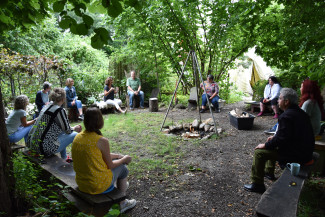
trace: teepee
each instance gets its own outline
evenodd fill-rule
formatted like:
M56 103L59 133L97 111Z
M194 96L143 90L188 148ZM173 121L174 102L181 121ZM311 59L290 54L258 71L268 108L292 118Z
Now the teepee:
M234 83L238 90L243 91L243 92L252 94L253 93L252 89L252 85L254 85L257 81L262 80L267 80L269 76L274 74L271 68L266 65L266 64L261 57L256 55L255 52L255 48L251 48L248 52L243 55L247 57L245 60L239 60L239 59L235 61L238 68L234 69L228 71L230 75L230 81ZM246 67L242 66L246 65Z

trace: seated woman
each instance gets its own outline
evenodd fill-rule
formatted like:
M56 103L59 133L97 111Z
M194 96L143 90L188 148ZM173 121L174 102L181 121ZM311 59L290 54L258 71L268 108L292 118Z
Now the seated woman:
M51 89L51 84L47 81L43 83L43 90L38 91L36 95L35 103L37 106L39 112L41 111L43 107L49 103L49 93Z
M32 150L47 157L60 152L62 160L67 158L66 151L66 147L73 142L74 137L77 135L77 132L81 132L82 129L80 125L78 125L71 129L65 110L62 106L65 102L66 98L65 91L63 88L54 88L49 97L52 102L51 102L42 109L34 127L31 130L28 136L27 146Z
M304 110L307 113L310 118L314 133L315 136L319 135L321 127L321 120L324 120L325 117L323 105L323 99L320 92L320 89L316 81L309 80L305 80L301 85L300 91L301 91L300 103L299 105L303 111Z
M128 187L127 177L128 173L128 169L125 165L131 162L131 157L127 155L114 154L110 152L110 147L108 139L102 136L100 129L104 126L104 122L101 111L97 107L87 108L84 119L85 131L84 131L77 135L73 142L72 149L73 166L76 173L76 182L78 185L80 191L90 194L98 194L107 193L114 189L114 183L117 182L117 188L126 195L126 191ZM129 200L127 199L120 202L120 209L122 213L129 209L133 208L136 204L136 200L133 199Z
M6 127L10 143L15 143L19 141L23 138L25 139L25 144L27 141L28 133L29 133L31 129L33 124L35 123L36 119L35 119L31 121L27 121L26 116L26 108L29 102L29 98L25 95L21 95L16 97L14 104L14 109L10 114L5 123L6 123Z
M205 80L203 85L202 82L200 86L202 88L204 92L202 96L202 108L200 111L200 113L204 113L206 109L207 100L210 100L213 105L216 112L218 113L220 112L219 105L219 101L218 103L219 97L219 88L218 84L214 81L214 77L213 75L209 75L208 74L206 82ZM203 86L204 84L204 88ZM205 90L204 89L205 86ZM204 91L206 90L206 92Z
M119 99L115 99L114 96L114 94L117 93L118 89L117 87L115 88L114 89L113 83L113 79L110 75L105 81L104 94L104 100L107 104L112 105L114 105L116 109L122 113L126 113L126 110L123 111L120 107L120 106L122 103L123 102Z
M279 82L275 76L270 76L268 80L268 84L266 86L264 90L264 98L261 99L260 104L260 113L256 116L262 116L265 110L265 105L267 105L271 104L271 106L275 114L273 118L275 119L278 118L278 100L280 94L281 86Z
M76 91L74 86L74 81L72 78L68 78L66 81L66 87L64 88L66 92L67 107L70 108L76 107L78 109L79 115L78 119L81 120L83 120L84 116L83 118L82 104L80 100L77 100L78 98L76 94Z

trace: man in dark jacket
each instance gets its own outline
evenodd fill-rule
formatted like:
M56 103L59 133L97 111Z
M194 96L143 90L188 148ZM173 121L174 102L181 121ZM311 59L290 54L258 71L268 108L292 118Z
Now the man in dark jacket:
M278 118L279 125L277 133L273 136L268 138L266 143L256 146L254 156L251 174L251 178L252 184L244 185L244 190L263 193L265 191L264 180L264 176L269 179L274 180L275 161L278 160L280 166L284 166L285 164L294 162L303 165L312 160L312 156L315 142L313 131L309 117L304 111L299 108L298 103L298 97L296 92L290 88L283 88L280 93L279 101L278 99L279 107L285 112Z

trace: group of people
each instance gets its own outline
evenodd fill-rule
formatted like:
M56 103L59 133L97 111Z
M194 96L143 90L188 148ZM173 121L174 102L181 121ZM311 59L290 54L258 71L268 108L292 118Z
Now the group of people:
M274 173L275 169L275 162L278 161L281 168L284 168L287 163L298 163L303 166L313 164L312 158L315 142L315 138L320 132L321 126L321 122L325 117L323 104L325 104L320 93L320 89L316 81L308 80L302 82L300 90L301 93L300 102L298 102L298 95L292 88L282 88L279 93L277 102L280 108L284 111L278 118L278 122L276 126L276 131L274 135L267 138L266 142L256 146L251 171L251 184L244 185L244 189L248 191L263 193L265 190L264 177L270 180L276 180ZM272 88L278 90L279 88L273 79L269 79L269 86L265 88L268 95L264 95L268 102L261 100L261 104L271 102L272 107L275 111L275 100L277 97L276 91L272 91ZM263 114L263 107L261 106L261 114Z
M24 138L27 146L32 150L47 157L60 152L62 159L67 159L66 147L72 143L72 156L74 169L76 173L76 181L81 191L91 194L101 194L109 192L116 187L125 194L129 185L127 181L128 171L126 165L132 161L131 156L111 153L108 139L103 136L100 130L104 126L104 122L101 111L95 107L88 108L83 115L82 110L82 105L77 97L73 79L68 77L65 88L57 88L51 89L51 83L45 82L42 90L37 92L35 101L40 112L37 118L27 122L26 107L29 102L28 96L22 95L16 97L13 110L5 122L10 142L14 143ZM245 190L255 192L265 192L264 177L274 180L275 160L282 167L290 161L304 165L312 163L312 154L314 149L315 137L320 132L320 121L325 118L323 102L317 82L306 79L301 85L301 94L300 101L298 105L298 95L293 89L281 87L275 77L269 77L269 83L264 92L264 97L261 101L261 111L259 115L263 114L265 104L270 103L278 120L277 130L274 136L268 137L265 143L256 145L251 173L251 179L252 183L244 186ZM207 100L210 100L218 113L219 87L211 74L201 86L204 91L202 98L202 108L200 112L205 112ZM133 96L140 95L140 106L143 107L143 94L140 81L132 70L131 76L127 81L128 92L130 99L130 108L133 109ZM121 101L114 98L114 94L119 89L113 86L113 77L108 77L105 82L104 93L104 101L115 106L122 114L127 111L120 108ZM62 105L66 102L68 107L76 107L79 112L79 118L84 121L85 130L79 125L71 127L68 120L66 112ZM132 199L120 202L121 212L128 210L136 205L136 200ZM278 106L284 112L278 117Z
M91 194L103 194L112 191L116 186L124 195L129 185L127 181L128 171L126 165L132 161L131 156L111 153L108 139L103 136L100 130L104 125L104 122L101 111L95 107L88 108L84 115L82 112L82 104L77 98L73 79L68 78L66 82L67 86L64 88L55 88L52 90L50 83L45 82L43 86L43 90L37 92L36 99L36 104L39 110L39 116L30 121L27 121L26 107L29 103L28 97L24 95L17 96L14 105L14 109L7 118L6 125L8 135L10 143L14 143L24 138L27 147L31 150L46 157L59 153L62 159L69 160L65 149L72 143L72 151L73 166L76 173L76 181L81 191ZM85 130L82 131L82 126L78 125L71 127L65 110L62 106L67 102L68 107L76 107L79 112L79 118L84 121ZM115 106L119 103L109 94L117 90L112 85L112 78L109 77L106 81L105 92L106 101L110 100ZM120 202L120 208L122 213L136 205L136 200L132 199L126 199ZM140 89L136 90L134 94L140 94Z

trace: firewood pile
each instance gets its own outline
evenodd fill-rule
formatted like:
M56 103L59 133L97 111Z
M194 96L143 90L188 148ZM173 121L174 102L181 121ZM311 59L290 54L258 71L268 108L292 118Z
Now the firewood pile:
M181 124L177 123L173 125L167 126L166 125L163 131L163 133L167 134L171 134L180 135L185 139L195 138L202 139L207 139L211 137L214 133L215 132L215 128L214 123L212 117L201 122L198 122L200 121L196 119L191 123L185 123ZM217 132L219 133L223 132L222 128L217 128Z
M236 108L235 110L230 111L230 114L238 118L248 118L250 117L249 114L244 112L240 109Z

